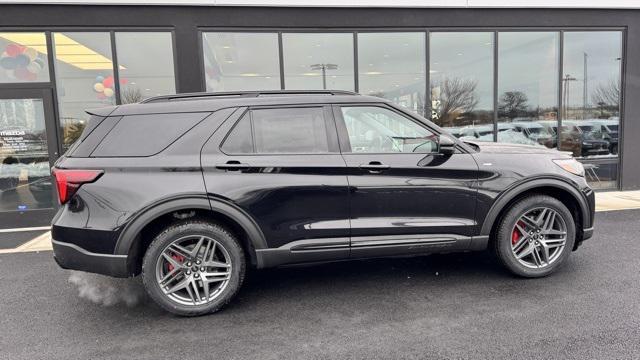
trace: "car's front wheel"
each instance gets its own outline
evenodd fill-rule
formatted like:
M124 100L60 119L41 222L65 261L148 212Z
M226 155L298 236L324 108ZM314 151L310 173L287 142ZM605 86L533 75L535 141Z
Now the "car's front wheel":
M159 305L166 310L179 315L192 316L215 312L228 303L238 291L244 279L246 268L246 263L242 248L237 238L224 228L218 225L199 220L192 220L171 225L155 237L144 256L142 269L143 283L150 297Z
M515 202L502 218L495 233L494 243L494 251L503 264L513 273L525 277L540 277L548 275L553 272L564 263L571 252L575 241L575 223L572 215L568 208L556 198L544 195L532 195Z

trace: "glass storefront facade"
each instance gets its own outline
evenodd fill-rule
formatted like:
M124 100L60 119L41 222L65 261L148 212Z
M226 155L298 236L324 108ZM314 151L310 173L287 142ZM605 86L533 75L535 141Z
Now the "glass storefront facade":
M180 69L177 65L181 46L176 41L175 30L94 28L10 31L0 30L0 96L0 150L0 212L54 207L51 184L43 180L51 163L79 137L89 117L84 110L110 105L134 103L151 96L180 92L178 78L186 75L201 81L200 90L209 91L337 89L354 91L387 99L431 120L457 137L481 141L497 141L548 147L570 152L585 164L588 180L596 189L616 189L619 183L622 130L622 83L624 61L624 29L554 29L536 28L499 30L495 28L405 29L364 28L349 29L325 27L321 29L237 29L195 28L192 34L200 49L190 49L189 56L197 58L200 68ZM31 87L50 91L53 106L43 106L43 98L10 95L13 88Z
M353 35L349 33L284 33L282 37L284 68L284 83L286 89L299 90L319 90L324 89L347 90L353 91L355 87L354 78L354 70Z
M151 96L176 93L173 55L172 32L54 32L52 36L56 82L56 88L59 118L62 129L62 142L63 150L67 150L83 131L87 117L86 109L118 104L135 103Z
M430 90L431 120L448 130L456 136L471 136L492 142L494 138L493 124L494 114L494 34L490 32L441 32L430 34Z
M618 148L621 95L622 31L460 31L380 32L371 29L346 33L298 32L203 32L203 59L207 90L214 91L289 89L331 89L354 90L360 93L385 98L428 118L458 137L481 141L493 141L550 147L569 152L584 162L588 179L595 189L617 188Z
M281 85L280 76L280 63L278 53L278 35L274 33L204 33L202 39L204 71L207 91L234 91L258 89L267 90L280 89Z
M176 92L176 80L174 64L173 35L172 31L94 31L0 32L0 221L0 227L18 227L47 224L55 210L54 189L50 175L50 167L57 157L69 148L81 134L89 117L87 109L138 102L147 97ZM34 221L22 221L29 213L34 215Z

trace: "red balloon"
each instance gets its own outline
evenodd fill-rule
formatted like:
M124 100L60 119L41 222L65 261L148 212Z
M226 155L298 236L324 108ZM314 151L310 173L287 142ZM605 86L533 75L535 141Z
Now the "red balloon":
M5 50L8 56L14 57L23 53L26 49L26 47L20 45L14 44L8 44Z
M112 88L114 84L114 80L113 76L110 76L106 78L102 82L104 86L108 88Z
M120 79L120 84L125 85L128 83L128 79L124 78L122 79Z
M103 93L98 93L97 96L98 99L100 100L104 100L108 97Z

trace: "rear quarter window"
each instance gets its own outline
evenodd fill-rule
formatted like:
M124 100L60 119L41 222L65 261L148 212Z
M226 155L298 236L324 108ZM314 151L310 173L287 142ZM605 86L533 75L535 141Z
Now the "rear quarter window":
M211 113L182 113L135 115L123 116L105 137L95 149L91 155L93 157L135 157L155 155L163 150L210 114Z

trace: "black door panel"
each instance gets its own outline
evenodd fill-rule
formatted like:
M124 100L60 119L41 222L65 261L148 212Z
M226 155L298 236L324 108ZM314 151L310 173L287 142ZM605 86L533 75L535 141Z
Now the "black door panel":
M203 155L204 174L208 191L223 197L237 205L251 215L261 228L267 240L269 247L279 247L296 240L318 238L344 237L349 235L348 193L344 162L339 154L311 155L243 156L240 160L245 168L220 169L218 164L224 164L234 157L223 155Z
M336 130L329 107L315 107L311 109L299 106L279 108L254 108L243 114L239 122L237 117L227 120L205 145L202 152L202 164L207 191L235 204L251 216L260 226L270 248L282 247L294 241L309 240L322 246L323 242L330 243L334 238L349 238L349 212L348 187L345 162L338 151ZM325 153L288 154L271 152L296 150L296 143L300 143L299 148L308 152L316 151ZM283 129L294 129L290 137L283 139L283 133L277 133ZM341 251L346 258L349 251L347 242ZM286 124L290 114L294 123ZM243 138L242 133L249 133L249 139ZM305 112L312 114L306 117Z
M350 187L352 255L363 236L367 239L367 247L376 242L366 237L377 236L381 242L399 241L397 236L423 234L443 234L456 235L455 238L474 235L476 198L475 184L478 176L478 167L472 155L458 151L453 154L441 154L438 150L438 134L416 118L392 107L383 104L373 105L354 104L335 106L334 111L341 147L348 170L348 179ZM427 242L419 246L432 246Z
M448 234L471 235L475 221L475 207L476 191L473 187L477 176L476 163L469 154L440 155L406 154L343 154L349 170L349 183L351 187L352 225L352 236L415 234ZM363 168L360 164L367 164L377 162L390 166L386 169L380 170Z

